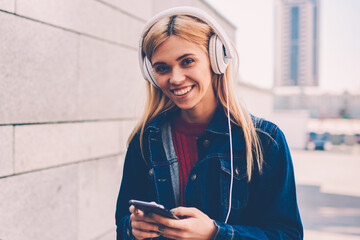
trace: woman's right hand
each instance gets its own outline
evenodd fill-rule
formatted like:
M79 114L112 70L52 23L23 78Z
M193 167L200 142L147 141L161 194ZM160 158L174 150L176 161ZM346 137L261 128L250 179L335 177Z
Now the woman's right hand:
M130 213L131 213L130 217L132 229L132 233L135 238L140 240L148 238L155 238L160 236L161 234L159 231L159 225L154 222L151 217L147 216L144 212L138 209L136 209L132 204L129 208Z

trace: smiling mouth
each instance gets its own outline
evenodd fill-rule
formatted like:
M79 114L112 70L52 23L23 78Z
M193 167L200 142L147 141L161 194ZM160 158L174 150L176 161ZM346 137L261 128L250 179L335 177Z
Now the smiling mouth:
M192 90L193 86L191 86L177 90L171 90L172 93L177 96L181 96L186 94Z

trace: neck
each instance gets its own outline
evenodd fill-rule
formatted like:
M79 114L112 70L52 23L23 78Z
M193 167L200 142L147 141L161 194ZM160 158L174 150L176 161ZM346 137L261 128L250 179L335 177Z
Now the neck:
M184 110L181 111L181 116L186 122L191 123L206 123L210 122L217 107L217 103L213 104L209 104L206 106L201 107L203 108L196 107L192 109Z

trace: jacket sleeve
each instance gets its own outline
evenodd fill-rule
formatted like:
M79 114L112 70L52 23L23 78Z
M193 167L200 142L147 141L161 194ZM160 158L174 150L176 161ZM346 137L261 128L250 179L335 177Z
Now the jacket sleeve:
M117 201L115 217L116 222L117 240L124 239L133 239L130 219L129 206L129 199L136 199L145 200L147 196L147 185L148 187L147 181L148 169L140 151L139 138L137 134L130 143L127 151L124 163L122 180L118 197Z
M215 239L220 240L224 239L254 240L252 239L263 240L292 240L303 239L303 229L297 204L295 183L293 167L290 151L285 138L281 130L274 125L273 129L273 133L267 134L265 147L263 154L264 163L263 168L263 173L254 177L254 182L251 187L253 189L249 201L250 206L247 215L251 224L243 225L233 225L218 221L214 221L218 229Z

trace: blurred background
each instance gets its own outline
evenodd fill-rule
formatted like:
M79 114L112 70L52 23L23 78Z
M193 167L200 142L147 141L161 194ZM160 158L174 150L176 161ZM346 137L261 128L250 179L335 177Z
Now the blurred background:
M0 240L53 239L104 240L115 239L115 205L122 174L122 167L128 136L142 112L145 99L144 83L138 66L137 51L139 35L143 25L154 14L170 7L186 5L202 8L219 21L236 45L240 64L235 86L238 99L244 103L252 114L275 122L284 132L292 152L297 184L298 200L307 240L360 240L360 115L360 0L150 0L146 1L104 0L0 0Z

